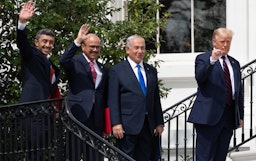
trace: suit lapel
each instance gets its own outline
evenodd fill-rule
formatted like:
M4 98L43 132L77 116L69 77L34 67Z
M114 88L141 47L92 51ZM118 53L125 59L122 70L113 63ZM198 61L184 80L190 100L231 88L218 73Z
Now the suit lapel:
M152 83L153 79L153 74L151 73L152 71L150 69L148 64L144 63L143 63L146 75L147 79L147 88L146 92L147 94L150 90L151 92L151 87L153 87Z
M89 63L85 58L82 53L78 56L78 62L79 60L82 65L83 63L84 71L89 72L90 72L90 68Z
M39 63L41 63L41 64L44 69L41 69L46 71L42 73L45 73L44 79L45 77L47 82L48 80L50 83L50 69L51 63L37 48L36 51L37 54L36 54L39 58Z
M87 73L88 76L92 83L94 84L91 71L89 63L84 56L82 52L79 56L78 54L78 61L82 64L80 65L84 68L80 70L84 71L86 73Z
M100 87L104 79L107 79L105 78L107 73L105 72L103 64L102 64L97 61L96 62L98 66L100 71L101 71L102 75L101 79L97 88Z
M239 82L239 78L237 77L239 74L240 70L237 66L232 57L228 56L228 58L232 67L233 71L234 81L235 90L234 88L235 92L237 88L238 90L239 86L238 88L239 85L238 80Z
M127 77L131 78L131 81L136 83L131 83L135 86L132 87L134 87L134 91L138 91L139 88L141 90L139 90L142 95L144 95L139 83L139 82L129 62L128 61L127 59L124 64L125 68L124 66L124 70L127 70L123 72L126 73Z
M217 75L214 76L216 81L218 81L219 83L219 80L222 85L224 84L225 86L225 79L224 72L220 61L219 59L216 63L218 64L215 64L216 68L217 68L215 74Z
M93 84L94 84L91 71L89 63L86 59L82 53L79 55L79 57L78 61L80 61L80 62L84 68L85 69L81 69L85 71L86 71L89 78ZM101 81L100 82L97 88L102 84L102 80L104 80L106 76L106 72L105 72L103 64L102 64L97 61L96 62L98 66L100 71L101 71L102 75Z

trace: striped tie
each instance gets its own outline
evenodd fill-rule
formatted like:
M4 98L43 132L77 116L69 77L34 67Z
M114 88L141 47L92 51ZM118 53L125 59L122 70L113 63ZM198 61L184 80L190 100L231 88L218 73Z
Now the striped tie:
M231 83L230 74L228 67L225 61L225 56L222 56L223 62L223 67L225 79L226 88L227 92L227 99L226 101L227 105L231 106L232 104L232 87Z

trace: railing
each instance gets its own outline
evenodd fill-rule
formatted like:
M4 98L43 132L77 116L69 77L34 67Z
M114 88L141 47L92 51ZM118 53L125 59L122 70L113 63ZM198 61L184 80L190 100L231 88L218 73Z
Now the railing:
M167 156L167 160L170 161L172 155L175 159L177 161L180 159L186 160L190 158L191 158L188 151L188 145L187 141L189 140L188 137L188 129L193 129L192 130L192 133L189 135L192 136L192 144L189 145L192 150L192 158L194 158L195 133L194 129L189 122L189 124L188 125L187 120L188 115L196 97L196 92L188 97L179 102L175 104L169 108L163 111L164 115L165 125L165 133L167 130L167 141L163 141L166 142L167 144L166 154ZM180 133L183 133L183 144L180 140L182 134ZM184 146L180 147L181 143ZM162 138L162 141L166 138ZM190 128L187 127L190 125L190 127Z
M120 157L128 161L134 160L118 149L111 143L99 136L76 120L70 112L69 108L66 104L65 99L55 99L18 104L4 106L0 106L0 160L7 161L14 161L27 160L27 158L36 158L36 160L50 160L63 161L74 160L74 154L81 154L82 160L86 160L86 145L92 147L97 154L97 157L104 157L111 161L117 160ZM165 127L165 133L167 132L167 138L162 138L162 145L167 147L165 152L169 161L172 155L176 161L181 160L195 160L195 131L192 124L186 122L188 115L196 97L196 93L192 95L177 103L164 111ZM250 113L245 115L245 121L249 120L249 122L245 122L245 127L235 131L233 138L233 142L229 151L238 151L240 147L252 139L256 137L253 127L253 83L254 79L253 76L256 71L256 59L241 68L243 86L246 94L245 105ZM82 144L75 145L74 140L79 140ZM241 137L236 136L241 135Z
M167 148L163 148L168 161L175 159L175 161L182 160L184 161L189 160L195 160L195 130L192 124L187 122L188 114L189 114L196 97L196 92L188 97L170 107L163 111L164 112L165 128L165 133L168 138L162 138L162 146ZM245 98L245 104L246 108L249 108L249 114L245 115L244 122L244 127L234 131L233 142L229 151L230 152L235 151L233 150L239 151L239 147L243 145L256 137L253 127L253 92L254 94L253 85L254 78L253 76L256 71L256 60L255 60L241 67L242 83L244 88ZM238 142L238 135L240 134L239 140Z
M28 160L32 158L38 161L42 160L43 161L47 160L62 161L75 160L76 156L74 154L81 156L82 160L86 160L87 147L90 146L96 154L96 157L104 157L111 161L118 160L117 156L128 161L134 161L134 160L114 146L109 142L92 131L76 120L70 112L69 108L66 104L65 99L55 99L51 100L39 101L19 104L4 106L0 106L0 161L15 161ZM77 139L78 144L73 141Z

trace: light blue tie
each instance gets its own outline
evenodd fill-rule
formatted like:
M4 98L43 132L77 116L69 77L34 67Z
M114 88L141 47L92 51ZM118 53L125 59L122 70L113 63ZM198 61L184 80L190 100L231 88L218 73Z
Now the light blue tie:
M144 94L145 96L146 94L146 88L142 73L141 72L140 68L141 68L139 64L137 64L136 67L138 68L138 72L139 82L142 90Z

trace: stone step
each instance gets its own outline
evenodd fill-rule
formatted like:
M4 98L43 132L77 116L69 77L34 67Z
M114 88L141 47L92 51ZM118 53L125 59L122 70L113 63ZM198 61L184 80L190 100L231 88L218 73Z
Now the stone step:
M256 151L254 150L252 151L242 151L231 153L229 157L230 157L232 161L256 161Z

